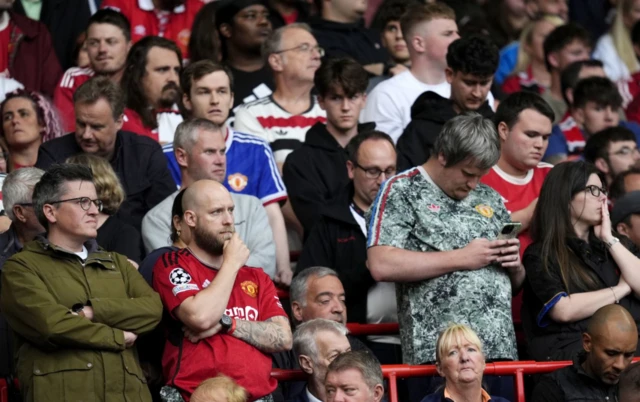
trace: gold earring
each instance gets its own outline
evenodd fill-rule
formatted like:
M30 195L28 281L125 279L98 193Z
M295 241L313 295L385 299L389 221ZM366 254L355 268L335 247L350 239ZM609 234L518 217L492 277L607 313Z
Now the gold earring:
M180 236L181 234L181 230L177 230L177 235Z

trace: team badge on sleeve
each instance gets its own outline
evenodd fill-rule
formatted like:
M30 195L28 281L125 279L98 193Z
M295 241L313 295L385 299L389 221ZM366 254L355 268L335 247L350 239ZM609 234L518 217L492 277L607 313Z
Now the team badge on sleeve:
M170 282L174 285L180 285L185 284L191 282L192 279L189 273L187 273L183 268L177 267L179 268L175 268L170 272L169 276Z

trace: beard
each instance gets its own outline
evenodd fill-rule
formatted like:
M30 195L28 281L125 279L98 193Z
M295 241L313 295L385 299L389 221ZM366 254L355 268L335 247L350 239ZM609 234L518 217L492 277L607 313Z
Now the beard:
M162 90L161 95L159 102L159 106L162 108L170 108L177 103L181 96L180 89L178 85L173 82L169 82L168 84L164 86Z
M217 236L216 234L207 231L200 226L196 226L193 232L193 239L196 244L200 249L205 250L217 256L223 254L223 250L225 242L227 239L222 235ZM231 226L229 231L234 232L234 228L235 227Z

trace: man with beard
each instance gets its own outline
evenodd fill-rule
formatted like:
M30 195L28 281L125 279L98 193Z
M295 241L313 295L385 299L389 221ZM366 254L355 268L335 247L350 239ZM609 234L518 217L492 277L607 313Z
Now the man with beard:
M201 0L102 0L101 8L111 8L120 12L128 18L132 27L132 39L135 43L147 36L157 36L167 38L175 43L186 57L188 53L188 45L191 34L191 28L196 15L206 2Z
M228 66L232 73L235 83L233 108L244 103L253 101L271 94L274 86L272 75L261 54L261 46L272 31L269 11L266 6L266 0L227 0L222 2L216 14L215 22L220 38L223 62Z
M76 131L74 135L66 135L42 144L39 150L36 166L44 170L54 163L64 163L68 157L81 153L93 154L107 159L120 179L127 197L117 213L118 217L128 222L140 230L142 219L146 212L175 191L175 187L159 144L148 138L123 130L124 96L120 88L107 77L94 77L78 88L74 95L76 122Z
M177 104L181 96L179 81L182 65L182 58L181 53L176 44L169 40L161 37L149 36L136 43L131 49L126 64L121 86L126 95L127 106L131 112L126 116L142 126L144 131L140 132L134 129L130 130L150 137L162 143L171 142L177 126L183 119L178 109Z
M57 86L53 96L54 104L60 113L66 132L75 131L75 118L73 100L73 94L81 85L95 75L105 76L119 84L124 71L127 55L131 46L131 34L129 22L122 14L113 10L99 10L89 20L86 31L86 40L87 52L89 57L90 67L72 67L66 71Z
M178 126L173 144L176 162L179 166L182 179L182 189L187 188L197 181L206 179L223 183L226 176L226 155L227 147L224 134L220 126L206 119L197 118L182 123ZM265 209L258 198L248 195L232 193L235 209L235 229L244 243L248 246L251 252L247 265L262 268L270 277L275 278L276 272L276 250L272 232ZM172 244L170 240L173 202L180 191L175 191L145 215L142 226L142 236L147 252Z
M617 401L617 386L621 374L631 362L636 351L638 340L638 331L633 317L625 308L617 304L601 307L590 319L587 330L583 335L583 350L574 359L573 365L559 370L545 376L535 388L532 399L533 402L558 402L582 400L587 401L606 400ZM619 399L625 402L629 399Z
M0 44L2 57L0 57L0 78L12 78L21 83L27 90L40 92L50 97L52 96L57 82L62 73L61 68L53 47L51 37L45 25L22 15L17 14L11 10L15 0L0 0Z
M165 399L174 400L178 393L186 400L201 382L220 373L226 374L247 390L251 401L274 401L271 395L278 383L270 376L271 360L269 353L291 350L292 336L288 318L282 307L271 279L259 269L249 268L245 265L249 256L249 249L234 230L234 203L230 193L220 183L210 180L201 180L192 184L185 192L183 200L184 220L191 230L192 238L187 248L165 254L154 266L153 287L160 295L168 314L166 322L168 333L163 359L164 378L169 379L170 388L166 386L162 392Z

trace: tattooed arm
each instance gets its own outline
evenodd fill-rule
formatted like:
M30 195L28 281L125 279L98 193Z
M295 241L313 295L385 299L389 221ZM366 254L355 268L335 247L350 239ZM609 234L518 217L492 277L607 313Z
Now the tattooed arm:
M259 322L240 320L236 320L236 329L231 335L244 341L265 353L272 353L290 350L292 346L292 335L289 323L287 317L283 316L275 316L265 321Z

